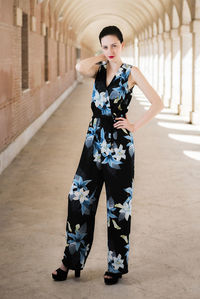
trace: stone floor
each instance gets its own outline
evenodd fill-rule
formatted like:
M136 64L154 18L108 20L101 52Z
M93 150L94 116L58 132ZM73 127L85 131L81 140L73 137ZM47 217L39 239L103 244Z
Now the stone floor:
M199 144L200 132L199 128L187 123L186 119L165 108L150 121L134 133L135 149L135 171L131 234L130 239L129 273L123 276L117 285L110 286L104 285L103 274L107 267L106 210L105 184L103 187L96 216L95 233L92 249L80 278L74 279L74 272L70 269L67 281L57 282L52 279L51 274L60 264L65 244L65 224L67 213L67 197L81 153L89 119L92 114L90 107L92 87L93 83L92 79L85 79L71 94L30 141L0 177L0 270L1 274L0 285L0 299L44 299L56 298L77 299L96 298L175 299L199 299L200 287L200 161L192 157L193 150L199 152ZM137 87L132 90L134 95L129 108L128 119L133 122L139 119L147 110L150 104Z

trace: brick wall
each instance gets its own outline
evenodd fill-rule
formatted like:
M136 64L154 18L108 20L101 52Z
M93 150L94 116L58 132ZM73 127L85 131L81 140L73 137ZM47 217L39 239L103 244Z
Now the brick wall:
M48 21L55 19L54 16L44 15L41 4L32 4L37 1L20 0L22 1L9 0L9 1L0 0L0 39L1 43L0 50L0 153L19 135L55 101L57 97L63 93L73 82L76 78L76 72L75 68L76 58L76 50L73 42L76 38L73 32L70 32L70 44L67 39L63 39L63 41L59 41L59 47L60 61L59 65L60 71L60 77L57 76L57 49L56 30L63 34L66 26L62 28L58 24ZM28 84L29 88L25 90L22 89L22 84L21 35L22 27L16 24L17 14L16 9L21 8L21 11L28 14ZM52 38L48 29L49 34L48 45L49 49L48 56L48 74L49 82L45 82L45 59L44 52L45 38L42 34L42 21L49 29L50 25L54 33ZM67 69L66 71L65 51L65 44L67 44L68 54ZM36 22L35 31L32 30L32 16L34 15ZM72 52L69 51L72 46Z

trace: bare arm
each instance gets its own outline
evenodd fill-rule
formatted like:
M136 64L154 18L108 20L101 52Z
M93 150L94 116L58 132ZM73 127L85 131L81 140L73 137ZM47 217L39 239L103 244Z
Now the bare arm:
M100 54L100 55L90 57L82 60L77 63L75 67L77 71L81 73L83 75L89 77L95 78L97 72L99 68L99 65L97 63L101 61L106 60L106 58L104 54Z
M134 132L143 125L149 121L164 108L164 105L160 97L152 86L151 86L142 73L136 66L133 66L131 70L131 74L132 78L140 89L141 89L144 94L151 103L152 104L148 111L137 121L133 124L131 124L132 128L133 128L132 132Z

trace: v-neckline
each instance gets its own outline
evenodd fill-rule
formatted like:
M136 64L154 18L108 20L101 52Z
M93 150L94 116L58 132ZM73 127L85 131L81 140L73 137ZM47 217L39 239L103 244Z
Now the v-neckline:
M106 62L105 67L106 65L105 70L105 86L107 90L111 84L112 83L114 79L117 75L119 73L120 69L123 65L124 64L123 61L115 74L108 85L107 87L107 68L108 62Z

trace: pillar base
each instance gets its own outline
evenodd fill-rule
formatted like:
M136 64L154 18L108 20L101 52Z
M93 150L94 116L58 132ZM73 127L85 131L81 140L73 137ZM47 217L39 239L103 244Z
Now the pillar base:
M162 99L163 99L163 103L165 107L170 108L170 102L171 98L164 95Z
M174 113L178 114L178 103L176 102L171 101L170 108Z
M179 104L178 107L178 112L180 115L189 117L190 115L191 110L191 106L187 105Z
M190 115L191 123L195 125L200 125L200 111L196 111L194 112L190 112Z

